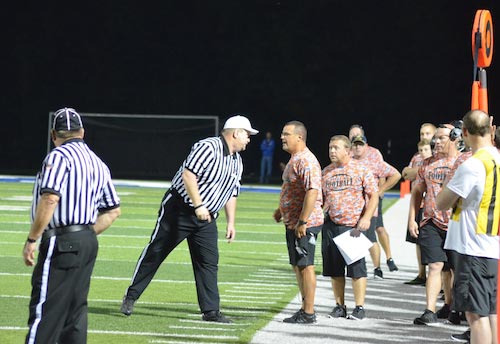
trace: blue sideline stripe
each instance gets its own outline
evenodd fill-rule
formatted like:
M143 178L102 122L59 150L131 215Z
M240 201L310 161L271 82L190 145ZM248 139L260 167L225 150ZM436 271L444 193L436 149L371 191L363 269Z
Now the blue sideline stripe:
M139 187L147 187L166 188L165 184L171 185L170 183L164 182L158 182L157 181L158 185L154 186L154 182L125 180L117 180L113 180L114 186ZM262 186L248 186L242 185L241 190L244 191L254 192L275 193L280 193L280 187ZM0 176L0 182L27 183L34 183L34 177L20 176ZM398 192L387 192L385 195L386 198L399 198L400 196Z

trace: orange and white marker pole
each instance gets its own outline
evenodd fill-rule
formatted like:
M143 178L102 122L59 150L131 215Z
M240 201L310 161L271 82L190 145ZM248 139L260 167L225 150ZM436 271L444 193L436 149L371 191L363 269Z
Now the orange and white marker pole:
M475 16L472 32L472 52L474 64L473 73L472 93L471 98L471 110L479 109L487 113L488 113L488 104L487 83L486 72L485 68L489 67L491 63L493 55L493 26L491 14L489 10L477 10Z

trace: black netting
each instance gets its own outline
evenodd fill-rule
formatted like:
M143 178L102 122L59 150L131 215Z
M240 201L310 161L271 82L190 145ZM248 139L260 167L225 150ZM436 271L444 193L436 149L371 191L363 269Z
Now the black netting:
M86 115L81 113L85 129L85 141L106 163L110 168L114 178L149 179L170 180L173 176L188 153L193 143L200 139L214 135L218 131L216 118L212 116L206 118L183 116L181 118L165 116L158 116L130 117L111 117Z

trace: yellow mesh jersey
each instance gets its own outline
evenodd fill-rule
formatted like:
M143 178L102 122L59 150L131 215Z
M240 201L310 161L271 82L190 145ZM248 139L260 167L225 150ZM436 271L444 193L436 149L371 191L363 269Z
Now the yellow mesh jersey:
M500 207L500 185L498 179L500 175L500 167L495 160L489 151L483 149L476 152L473 156L481 161L485 167L486 174L484 190L478 212L476 232L477 234L498 235L499 229Z

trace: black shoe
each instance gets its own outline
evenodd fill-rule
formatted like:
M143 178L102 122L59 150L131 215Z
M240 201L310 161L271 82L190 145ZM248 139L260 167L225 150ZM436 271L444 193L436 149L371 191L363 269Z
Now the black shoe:
M381 269L379 268L381 267L378 267L374 269L374 279L383 279L383 273Z
M439 309L436 313L437 318L440 319L447 319L449 316L451 311L449 306L448 304L444 304L441 309Z
M435 313L430 310L426 309L423 314L419 317L414 319L414 322L412 322L416 325L425 325L438 322L437 321L437 318L436 313Z
M447 323L455 325L460 325L461 321L460 314L460 312L455 311L451 311L449 314L447 321Z
M286 318L282 321L286 322L290 322L286 320L289 320L287 319L295 320L300 314L304 312L304 311L302 308L300 309L296 312L289 318Z
M466 321L466 317L465 312L460 312L460 320L465 321Z
M365 318L365 311L363 307L361 306L356 306L351 315L349 315L348 319L355 320L361 320Z
M329 313L329 317L334 318L342 318L340 317L346 318L347 316L347 310L345 305L340 306L342 305L337 304L332 311L332 312Z
M450 337L453 341L467 343L471 342L470 341L470 329L460 334L452 334Z
M202 318L203 321L215 322L224 323L232 323L232 321L224 316L220 311L210 311L203 313Z
M305 324L316 323L316 313L310 314L307 313L301 309L297 312L291 317L287 318L284 319L283 322L288 323Z
M132 314L135 302L136 301L132 299L125 296L124 296L120 310L124 315L129 316Z
M404 284L411 285L418 285L425 286L426 282L426 278L422 278L418 276L412 280L405 282L404 283Z
M390 259L387 259L387 264L389 268L390 272L397 271L399 270L394 261L392 258L388 258Z

